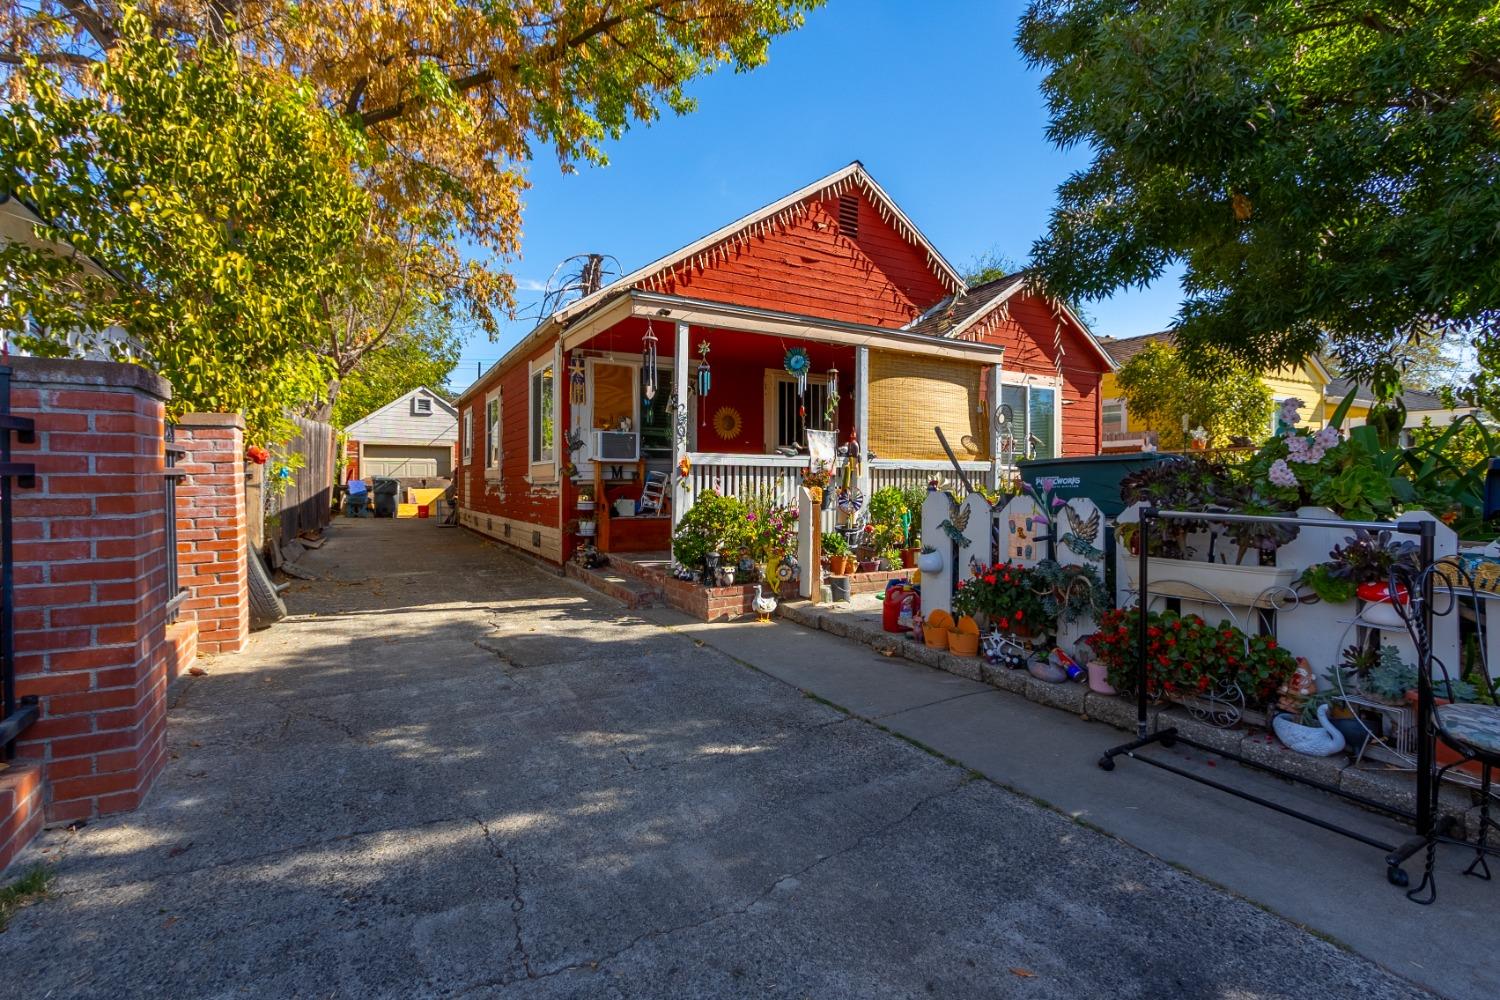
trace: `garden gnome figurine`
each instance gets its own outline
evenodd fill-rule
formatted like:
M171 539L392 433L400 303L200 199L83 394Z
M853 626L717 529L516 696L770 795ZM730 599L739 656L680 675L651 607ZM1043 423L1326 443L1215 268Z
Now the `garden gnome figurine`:
M1298 657L1296 668L1279 690L1278 706L1288 712L1299 713L1305 701L1315 693L1318 687L1316 677L1306 658Z

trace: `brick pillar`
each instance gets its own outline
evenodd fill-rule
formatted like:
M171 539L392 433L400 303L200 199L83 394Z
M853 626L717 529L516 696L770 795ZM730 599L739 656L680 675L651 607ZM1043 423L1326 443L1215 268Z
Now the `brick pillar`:
M180 613L198 623L197 648L200 653L232 653L242 649L249 635L249 604L246 560L248 523L245 499L244 452L244 421L238 414L196 413L184 415L176 422L174 446L186 453L177 464L184 474L177 486L177 532L180 585L190 591Z
M166 537L163 440L164 406L171 392L166 382L139 365L13 357L12 410L35 419L37 444L15 446L16 460L36 463L37 488L15 490L15 639L18 694L40 696L40 720L20 738L17 758L43 766L49 822L66 821L135 808L149 789L164 760L166 665Z

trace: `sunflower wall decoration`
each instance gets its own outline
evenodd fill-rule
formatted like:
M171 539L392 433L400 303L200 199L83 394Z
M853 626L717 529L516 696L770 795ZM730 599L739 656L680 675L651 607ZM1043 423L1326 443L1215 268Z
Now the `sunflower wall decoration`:
M723 406L716 411L713 420L713 426L716 434L725 441L732 441L739 437L743 429L743 423L741 415L737 409L729 406Z

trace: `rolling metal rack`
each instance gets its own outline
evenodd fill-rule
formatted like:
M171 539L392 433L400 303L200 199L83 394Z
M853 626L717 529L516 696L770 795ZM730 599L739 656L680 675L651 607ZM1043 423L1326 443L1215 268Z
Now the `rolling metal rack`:
M1147 614L1149 603L1149 551L1152 525L1158 521L1268 523L1284 523L1290 526L1386 531L1417 537L1421 567L1428 569L1433 565L1436 521L1411 519L1394 523L1244 514L1165 511L1146 506L1139 511L1137 662L1135 679L1137 706L1137 739L1107 750L1097 763L1102 770L1113 771L1117 757L1127 757L1380 850L1385 854L1386 876L1393 885L1407 887L1410 879L1402 864L1433 841L1475 849L1475 844L1452 836L1452 818L1437 816L1432 674L1431 632L1433 591L1432 572L1423 572L1418 586L1419 616L1416 758L1417 797L1415 811L1406 810L1197 741L1168 726L1148 733ZM1395 845L1140 752L1156 744L1168 749L1179 743L1338 797L1414 825L1416 836ZM1484 853L1500 855L1500 851L1490 847Z

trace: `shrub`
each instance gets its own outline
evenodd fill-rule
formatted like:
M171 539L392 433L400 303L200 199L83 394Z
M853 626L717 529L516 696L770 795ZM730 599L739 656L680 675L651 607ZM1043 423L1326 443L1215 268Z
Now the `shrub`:
M738 499L723 496L710 488L699 494L693 506L683 516L672 539L672 557L682 566L696 568L702 565L706 556L712 553L738 549L744 537L747 514L746 506Z
M870 524L875 528L873 544L884 557L890 550L904 546L907 535L910 516L900 488L891 486L876 490L871 497L869 509Z
M1248 704L1267 704L1296 668L1296 659L1269 635L1249 636L1226 621L1210 627L1198 614L1185 616L1172 612L1149 612L1147 619L1147 690L1152 696L1183 697L1204 693L1213 687L1239 684ZM1110 683L1124 690L1136 686L1138 607L1111 611L1099 621L1099 631L1087 640L1098 659L1107 665Z

